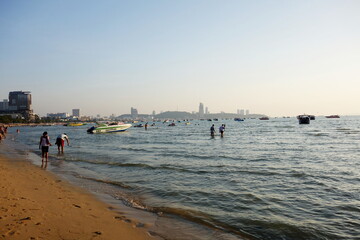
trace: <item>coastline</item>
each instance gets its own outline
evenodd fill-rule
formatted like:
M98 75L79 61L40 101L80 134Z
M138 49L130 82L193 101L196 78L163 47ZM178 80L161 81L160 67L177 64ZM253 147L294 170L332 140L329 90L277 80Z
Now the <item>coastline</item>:
M132 239L136 240L151 239L155 239L146 230L148 226L127 218L120 213L113 210L112 206L97 199L91 194L82 189L72 185L50 173L22 159L10 159L0 152L0 194L1 198L0 217L0 239Z

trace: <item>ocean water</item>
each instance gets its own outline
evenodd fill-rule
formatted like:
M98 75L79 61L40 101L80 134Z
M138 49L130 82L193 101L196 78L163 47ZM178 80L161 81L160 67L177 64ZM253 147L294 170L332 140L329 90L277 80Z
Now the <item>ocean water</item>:
M111 198L143 211L155 213L158 235L166 239L360 239L360 117L343 117L338 119L329 119L318 117L308 125L299 125L296 118L281 118L264 121L256 119L248 119L243 122L236 122L232 120L206 121L193 120L189 126L182 122L177 122L175 128L158 121L154 127L149 126L147 131L143 128L132 128L122 133L98 134L87 134L85 130L92 125L77 127L54 126L40 127L19 127L20 133L16 133L16 128L10 128L8 142L19 149L39 154L38 141L43 131L48 131L53 144L58 134L66 132L70 136L71 147L65 147L65 154L58 156L56 146L51 147L50 168L59 174L70 174L75 178L95 183L102 186L98 190L111 188ZM226 130L223 139L218 135L211 139L209 130L212 123L218 128L222 124L226 124ZM170 229L166 224L170 219L181 224ZM205 234L207 228L210 232Z

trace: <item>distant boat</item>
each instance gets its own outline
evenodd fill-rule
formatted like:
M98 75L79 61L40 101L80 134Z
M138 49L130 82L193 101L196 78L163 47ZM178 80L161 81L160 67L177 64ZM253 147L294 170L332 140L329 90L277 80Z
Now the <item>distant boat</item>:
M328 118L340 118L340 116L338 115L331 115L327 116L324 117Z
M267 117L263 117L259 118L259 120L269 120L269 118Z
M244 119L240 118L234 118L234 121L244 121Z
M176 126L176 124L174 123L172 123L167 126Z
M64 126L78 126L87 125L84 123L66 123L68 124L64 124Z
M298 115L297 118L298 119L301 117L307 116L307 118L308 116L310 120L315 120L315 116L313 115L304 114L302 115Z
M299 124L310 124L310 119L311 121L310 115L298 115L297 118L299 122Z
M132 126L131 124L117 123L111 123L109 124L99 124L88 129L87 132L90 133L103 133L120 132L125 131Z

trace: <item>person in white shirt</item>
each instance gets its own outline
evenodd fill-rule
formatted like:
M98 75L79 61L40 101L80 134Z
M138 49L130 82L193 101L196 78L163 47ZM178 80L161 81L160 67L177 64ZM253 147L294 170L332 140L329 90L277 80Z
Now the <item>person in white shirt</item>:
M67 142L68 147L70 143L69 140L69 139L66 133L65 133L58 135L58 136L56 140L56 145L58 146L58 150L59 154L61 151L63 154L64 150L65 139Z

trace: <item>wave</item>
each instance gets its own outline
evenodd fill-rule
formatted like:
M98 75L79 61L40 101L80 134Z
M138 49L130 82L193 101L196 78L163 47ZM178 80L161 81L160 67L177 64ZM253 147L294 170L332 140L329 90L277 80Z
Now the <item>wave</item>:
M134 188L121 182L108 180L98 179L94 178L81 175L76 175L76 177L83 179L94 181L98 182L112 185L126 189L132 189Z

